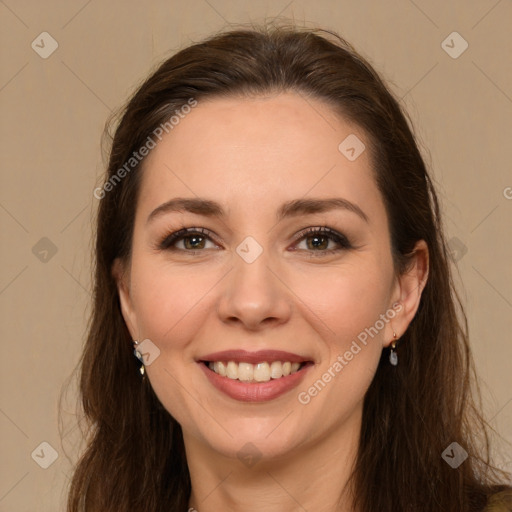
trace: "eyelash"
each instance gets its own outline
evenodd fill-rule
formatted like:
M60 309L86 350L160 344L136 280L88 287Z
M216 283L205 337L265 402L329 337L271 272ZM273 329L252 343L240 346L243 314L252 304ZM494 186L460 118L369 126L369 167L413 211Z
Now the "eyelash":
M325 225L318 227L311 227L301 231L294 238L294 243L296 244L309 236L316 235L335 241L341 247L337 249L309 250L312 257L325 256L329 254L334 254L344 250L348 250L353 248L353 246L346 236L333 230ZM190 255L195 255L205 251L205 249L199 250L176 249L173 245L179 241L193 235L206 235L206 238L211 238L211 234L206 228L184 228L167 235L158 243L158 250L182 251Z

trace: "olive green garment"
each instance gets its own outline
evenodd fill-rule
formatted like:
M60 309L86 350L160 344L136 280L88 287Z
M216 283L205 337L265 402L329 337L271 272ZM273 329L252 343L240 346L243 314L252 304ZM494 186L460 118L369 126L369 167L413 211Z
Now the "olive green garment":
M499 493L495 494L489 498L488 503L483 512L512 512L512 489L506 490Z

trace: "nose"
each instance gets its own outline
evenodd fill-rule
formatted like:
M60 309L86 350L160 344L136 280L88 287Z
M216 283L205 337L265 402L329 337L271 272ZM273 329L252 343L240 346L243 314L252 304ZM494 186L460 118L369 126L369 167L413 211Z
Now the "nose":
M283 282L278 276L276 270L272 268L264 251L255 261L249 263L235 255L234 267L224 280L218 302L217 311L219 317L224 323L239 324L248 330L257 331L270 326L274 327L285 323L290 319L292 308L291 293Z

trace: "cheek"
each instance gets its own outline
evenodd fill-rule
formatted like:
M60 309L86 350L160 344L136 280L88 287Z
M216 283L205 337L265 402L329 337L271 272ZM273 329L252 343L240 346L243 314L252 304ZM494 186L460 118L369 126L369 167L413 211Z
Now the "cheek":
M188 350L192 345L213 306L209 300L209 292L220 280L212 270L204 271L191 267L181 267L157 264L148 258L134 263L132 273L132 287L134 304L141 337L150 339L160 350L159 358L145 370L156 395L164 406L181 425L188 425L188 429L196 429L196 423L207 422L208 418L190 420L197 414L202 414L202 407L197 407L197 402L189 397L201 397L200 390L195 389L196 383L190 379L191 372L195 372L192 350Z
M307 315L309 324L316 326L325 342L321 364L312 376L298 390L297 398L303 413L308 416L321 417L325 425L339 424L346 420L361 404L377 370L382 351L382 342L384 334L383 324L379 323L375 328L387 306L387 289L376 279L376 275L369 272L348 272L335 278L332 274L324 279L317 279L315 287L310 286L307 279L303 281L299 292L305 299L309 312L304 311L303 315Z
M295 303L302 308L303 314L307 316L313 324L318 326L321 332L336 340L336 349L343 349L345 345L376 323L379 319L381 314L385 314L389 302L391 269L387 271L385 265L381 267L361 261L356 265L348 264L330 268L310 269L289 277L290 287L301 300Z
M304 303L301 313L317 331L325 343L321 365L310 382L306 382L301 390L305 401L314 399L316 404L313 408L328 416L339 417L351 410L362 400L375 374L381 355L386 323L381 315L387 320L386 314L390 292L388 274L383 272L386 267L362 264L355 267L344 267L327 271L323 274L317 271L311 280L306 273L293 286Z
M141 257L134 261L132 268L132 296L138 324L141 335L152 340L158 345L166 349L183 348L183 344L192 337L194 330L198 328L197 316L203 314L208 298L208 292L213 290L221 275L215 271L197 266L175 265L158 263L148 258ZM171 339L173 344L168 344Z

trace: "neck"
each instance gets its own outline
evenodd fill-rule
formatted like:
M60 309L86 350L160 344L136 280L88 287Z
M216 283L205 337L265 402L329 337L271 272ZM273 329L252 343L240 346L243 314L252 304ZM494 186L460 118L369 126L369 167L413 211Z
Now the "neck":
M351 492L348 482L357 454L361 421L360 411L348 421L331 432L325 432L320 439L298 446L285 455L266 459L264 455L256 463L249 467L236 458L231 458L217 452L184 433L184 437L192 487L189 507L199 512L217 512L223 510L250 512L290 512L300 510L320 512L354 512L350 501Z

